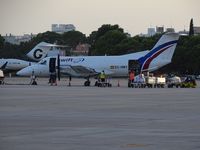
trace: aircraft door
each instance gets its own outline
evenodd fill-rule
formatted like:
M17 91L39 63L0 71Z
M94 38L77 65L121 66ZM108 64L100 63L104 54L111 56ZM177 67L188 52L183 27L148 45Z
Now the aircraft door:
M55 73L56 71L56 58L50 58L49 63L49 72L51 73Z
M128 71L130 72L132 69L135 73L135 75L141 74L140 73L141 66L139 61L137 60L129 60L128 63Z

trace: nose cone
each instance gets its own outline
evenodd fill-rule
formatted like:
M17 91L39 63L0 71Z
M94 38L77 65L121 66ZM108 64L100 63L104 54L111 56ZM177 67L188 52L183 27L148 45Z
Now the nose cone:
M32 69L29 67L25 67L27 68L22 69L16 73L16 75L21 76L30 76L32 73Z

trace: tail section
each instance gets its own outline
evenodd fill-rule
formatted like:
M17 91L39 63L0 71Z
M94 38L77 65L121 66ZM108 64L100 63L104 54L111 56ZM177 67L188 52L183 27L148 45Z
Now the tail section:
M33 48L33 49L26 55L30 58L36 61L39 61L48 56L57 56L59 54L61 56L65 56L65 51L60 49L65 48L68 46L60 45L52 44L44 42L42 42L40 43Z
M7 60L0 68L2 70L4 70L6 67L8 63Z
M171 63L172 57L174 53L179 37L179 34L175 33L167 33L163 35L162 36L149 53L142 57L137 60L140 62L141 66L141 71L152 71L161 67L167 64Z
M48 46L51 44L44 42L42 42L38 44L27 54L28 57L36 61L40 61L41 60L45 57L47 56L48 51L50 51L51 47L52 46Z

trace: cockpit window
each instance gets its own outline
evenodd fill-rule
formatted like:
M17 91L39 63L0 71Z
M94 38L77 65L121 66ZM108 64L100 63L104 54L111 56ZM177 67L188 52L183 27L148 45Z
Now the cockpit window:
M43 61L39 62L39 64L46 65L47 61L45 60L41 60Z

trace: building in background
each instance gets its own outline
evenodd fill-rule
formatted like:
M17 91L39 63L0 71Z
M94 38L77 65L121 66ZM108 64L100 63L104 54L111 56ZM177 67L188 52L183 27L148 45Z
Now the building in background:
M55 32L61 34L66 33L64 32L75 31L76 30L75 26L72 24L52 24L52 32Z
M71 51L71 54L76 56L79 55L87 56L89 51L90 45L86 43L84 44L79 43L74 50Z
M186 31L184 28L184 30L177 32L182 36L188 36L189 35L189 31Z
M157 26L156 27L156 33L160 34L163 33L164 33L164 26L161 27Z
M196 26L192 27L194 28L194 35L199 35L200 33L200 26Z
M139 34L140 37L151 37L155 35L156 34L161 34L165 32L175 32L175 29L171 27L169 28L164 28L164 26L160 27L161 26L157 26L154 28L155 27L151 27L147 29L147 34L142 34L144 33Z
M4 41L12 44L19 45L20 45L21 42L27 42L31 40L32 38L36 36L37 35L31 34L25 34L21 36L17 36L10 34L9 35L5 34L7 35L2 37L6 40Z
M147 36L150 37L155 35L156 34L155 29L156 28L148 28L148 31Z
M175 32L175 29L171 27L172 28L166 28L166 32Z

